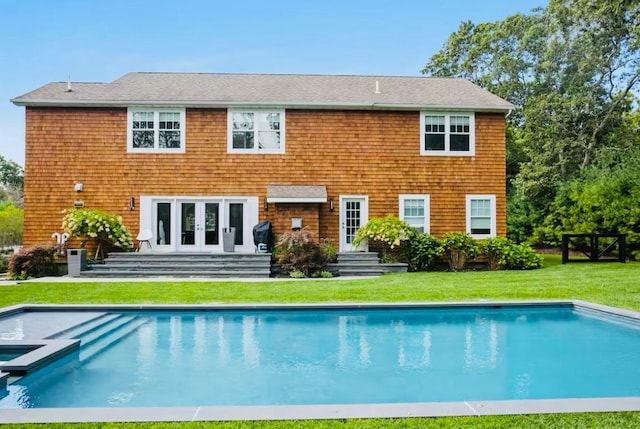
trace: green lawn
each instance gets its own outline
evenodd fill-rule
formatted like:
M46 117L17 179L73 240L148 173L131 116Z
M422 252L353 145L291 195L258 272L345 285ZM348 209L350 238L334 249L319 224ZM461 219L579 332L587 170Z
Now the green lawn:
M532 271L447 273L443 272L394 274L372 279L350 280L303 280L252 282L247 283L235 282L94 282L52 283L30 282L17 285L0 285L0 306L24 303L174 303L178 304L203 303L266 303L454 301L489 299L500 300L531 299L580 299L640 311L640 263L600 263L586 264L576 263L561 265L559 256L546 256L544 268ZM458 418L338 420L317 421L253 422L210 423L197 422L173 424L152 423L144 424L91 424L47 425L47 428L78 428L117 427L140 428L173 427L187 429L204 427L233 428L430 428L640 428L640 412L628 413L592 413L514 416L462 417ZM25 427L25 425L6 425L7 428ZM34 428L38 425L26 425Z

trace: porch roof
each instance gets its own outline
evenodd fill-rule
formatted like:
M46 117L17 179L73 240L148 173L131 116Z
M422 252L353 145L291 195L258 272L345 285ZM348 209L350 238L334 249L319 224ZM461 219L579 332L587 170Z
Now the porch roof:
M327 196L326 187L323 185L267 185L267 202L272 203L327 203Z

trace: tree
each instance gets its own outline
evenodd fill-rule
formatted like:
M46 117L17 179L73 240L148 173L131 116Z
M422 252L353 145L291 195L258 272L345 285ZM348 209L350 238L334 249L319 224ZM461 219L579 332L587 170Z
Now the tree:
M14 206L9 200L4 202L0 202L0 251L7 247L19 245L22 243L23 227L23 210Z
M507 154L510 202L517 205L520 212L529 213L530 226L539 225L549 212L549 207L563 183L582 177L585 171L607 149L622 147L629 144L614 137L625 121L625 114L633 110L632 94L640 88L640 3L636 0L551 0L545 9L535 9L529 14L517 14L498 22L475 24L466 21L449 38L444 47L427 62L423 72L435 76L458 76L467 78L515 104L518 108L508 119Z
M18 164L12 161L6 159L0 154L0 200L7 199L13 202L14 206L22 208L23 204L23 193L24 173L22 167Z

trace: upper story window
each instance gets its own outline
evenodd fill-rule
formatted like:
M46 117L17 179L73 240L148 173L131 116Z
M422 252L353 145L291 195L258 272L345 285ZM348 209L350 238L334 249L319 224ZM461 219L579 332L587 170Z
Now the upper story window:
M184 152L185 148L185 109L130 108L128 110L128 152L166 152L164 153Z
M283 110L234 110L230 109L228 112L228 152L233 153L284 153L285 143L284 139L285 133L284 129L285 113Z
M496 204L495 195L467 195L466 209L467 227L467 233L474 238L487 238L496 236Z
M421 112L420 120L421 132L421 155L451 155L470 156L475 154L475 117L473 113L452 113L430 112Z
M429 195L403 194L399 196L399 218L409 225L414 227L420 232L429 232Z

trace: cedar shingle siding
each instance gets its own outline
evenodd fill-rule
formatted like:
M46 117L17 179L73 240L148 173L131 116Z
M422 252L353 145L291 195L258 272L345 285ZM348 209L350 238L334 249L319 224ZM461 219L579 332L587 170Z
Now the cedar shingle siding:
M51 233L61 230L62 209L72 207L75 200L82 200L87 208L97 208L122 215L125 224L135 236L139 226L139 205L129 211L130 196L139 201L140 195L182 195L197 196L218 195L259 196L259 219L273 221L276 235L290 229L290 217L299 217L322 238L330 238L337 244L339 229L339 195L369 195L369 218L391 214L398 215L398 194L430 194L430 232L437 236L449 231L464 231L466 227L466 194L492 194L496 195L497 235L506 235L505 169L505 121L503 113L475 113L475 156L420 156L419 111L304 110L286 109L286 154L227 154L227 110L219 108L186 108L186 152L173 154L127 153L127 109L122 107L42 107L26 106L26 144L24 245L52 242ZM271 204L265 213L262 203L268 184L309 185L325 185L328 197L334 200L336 208L332 213L328 204ZM74 191L75 182L84 183L84 191L78 194Z

